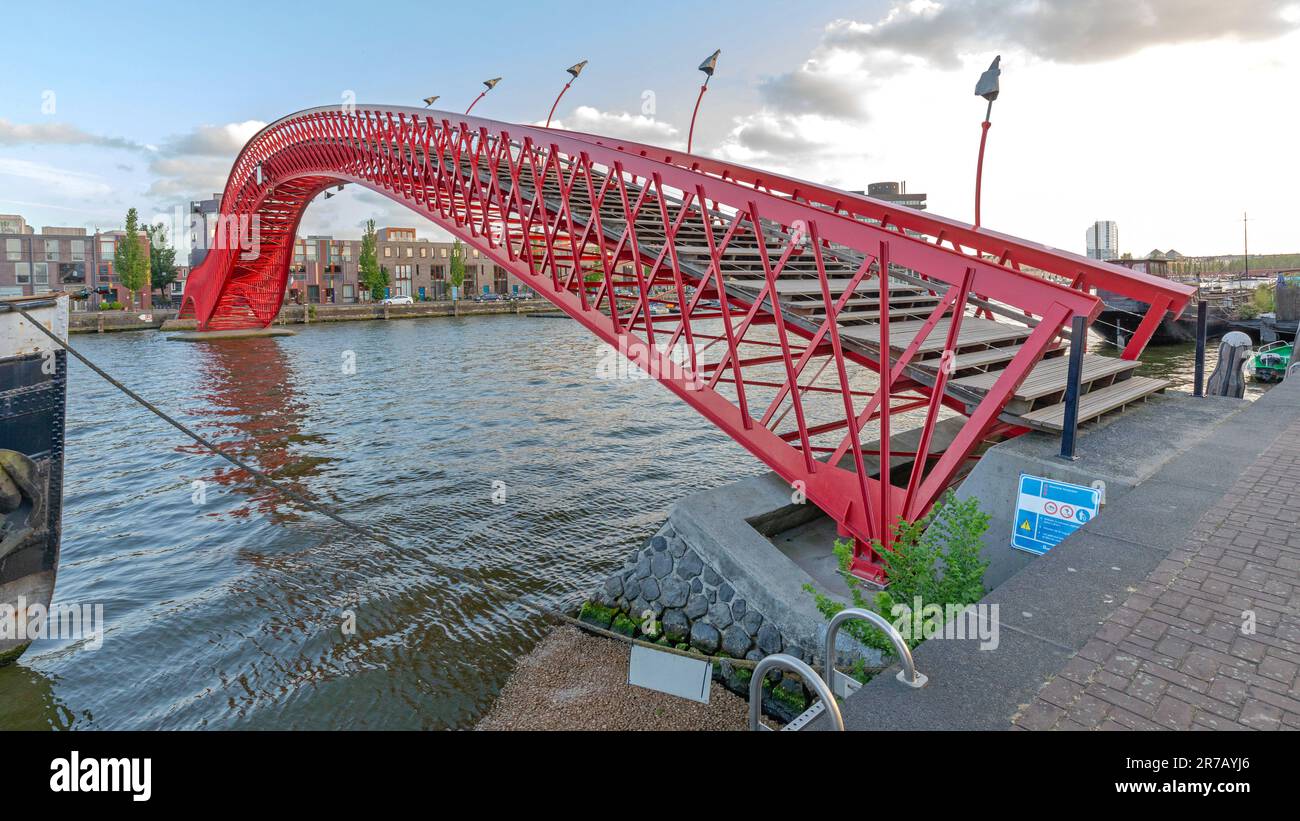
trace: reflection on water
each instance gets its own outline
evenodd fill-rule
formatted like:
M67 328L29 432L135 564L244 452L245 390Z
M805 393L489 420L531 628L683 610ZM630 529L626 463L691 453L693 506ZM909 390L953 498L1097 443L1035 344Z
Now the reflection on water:
M687 493L761 471L761 465L664 389L649 380L603 381L594 378L601 349L574 323L517 316L309 326L294 337L187 346L147 332L75 338L85 354L189 425L299 492L361 524L381 529L403 548L399 554L272 494L239 470L200 449L76 364L71 367L64 550L55 603L103 603L107 623L103 648L90 652L74 642L39 641L18 664L0 672L0 727L193 728L428 728L469 726L487 706L517 658L547 629L512 600L439 577L431 565L451 565L489 577L518 595L556 604L586 592L659 526L673 502ZM357 635L345 638L340 628L344 611L356 612ZM194 480L206 481L206 503L193 504ZM492 502L493 481L506 483L505 505ZM356 374L343 374L343 352L355 351Z

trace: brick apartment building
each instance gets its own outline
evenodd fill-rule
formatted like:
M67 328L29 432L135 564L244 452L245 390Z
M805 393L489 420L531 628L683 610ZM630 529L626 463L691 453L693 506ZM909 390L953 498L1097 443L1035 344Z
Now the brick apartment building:
M292 303L327 303L343 304L368 301L371 296L361 288L359 281L360 239L340 239L330 236L312 235L295 239L287 297ZM379 265L388 271L388 296L409 296L418 301L451 299L451 289L447 281L452 243L417 238L414 228L387 227L378 229L376 251ZM524 295L532 293L523 283L474 249L465 245L465 276L460 297L469 299L481 294Z
M19 215L0 215L0 296L30 295L48 290L63 290L81 297L73 302L75 310L95 310L101 302L128 302L128 293L116 278L113 267L117 245L127 237L124 231L88 233L85 228L44 226L38 233ZM151 296L147 289L137 296L137 304L147 310L152 306ZM147 252L147 236L140 234Z

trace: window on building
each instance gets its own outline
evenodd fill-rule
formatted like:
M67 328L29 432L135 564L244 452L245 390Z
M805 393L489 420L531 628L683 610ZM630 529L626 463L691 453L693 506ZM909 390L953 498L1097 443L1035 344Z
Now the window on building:
M33 263L32 268L32 285L49 285L49 267L48 263L42 262L40 263Z
M440 249L440 256L444 258L448 257L448 249L444 247Z
M44 241L45 253L45 261L58 261L60 249L58 240L50 240L48 239Z
M70 240L70 245L71 261L76 262L84 262L85 258L85 240Z
M6 261L18 261L22 258L21 243L21 239L5 239L5 245Z
M113 239L100 240L100 255L105 258L112 257L115 252L115 243Z
M405 256L408 258L412 258L414 254L414 248L408 245L405 249Z
M422 259L427 257L427 248L421 247L419 250L419 255Z
M98 276L101 281L107 281L110 277L110 266L107 264L100 264L98 271Z
M392 248L388 246L385 246L383 254L384 258L391 258L392 254Z
M15 277L15 283L22 285L31 284L31 262L19 262L14 265Z

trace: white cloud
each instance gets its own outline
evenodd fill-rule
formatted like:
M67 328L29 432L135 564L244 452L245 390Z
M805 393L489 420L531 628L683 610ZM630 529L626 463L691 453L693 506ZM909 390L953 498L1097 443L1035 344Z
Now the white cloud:
M205 198L224 189L229 172L238 153L252 136L262 129L266 124L256 119L222 125L200 125L185 133L174 135L165 140L148 168L154 179L147 192L150 196L185 200Z
M31 183L36 183L48 192L69 197L90 199L107 197L112 191L111 187L98 175L70 170L41 163L10 158L0 158L0 177L7 176Z
M238 123L230 123L223 125L200 125L188 132L170 137L163 144L161 149L164 154L174 155L190 155L223 157L232 163L235 156L254 135L266 126L265 122L254 120L248 120Z
M983 215L989 227L1081 252L1084 228L1095 219L1118 219L1124 248L1141 254L1153 247L1175 247L1186 253L1222 253L1240 244L1240 210L1250 209L1252 249L1291 250L1295 240L1283 228L1300 220L1300 209L1286 192L1300 188L1300 169L1276 158L1290 155L1285 136L1300 130L1300 112L1278 102L1293 93L1300 66L1300 3L1260 0L1226 3L1201 0L914 0L896 3L872 22L838 20L828 24L818 45L793 68L760 81L758 110L733 118L732 127L718 144L696 147L721 158L845 189L861 189L874 180L907 180L909 190L929 193L931 210L955 219L972 219L973 170L984 103L973 95L974 82L994 54L1003 54L1002 96L996 105L985 172ZM1254 117L1266 111L1267 126L1228 126Z
M0 117L0 145L87 145L138 151L150 151L152 147L118 137L112 137L92 134L68 123L52 122L29 124L14 123Z
M945 0L911 0L895 3L883 18L873 24L839 19L826 27L825 48L843 49L877 56L877 65L883 69L892 54L900 58L917 58L934 65L950 68L960 65L962 56L1017 49L1048 61L1070 63L1094 63L1126 56L1151 46L1199 42L1228 38L1245 41L1273 39L1298 27L1294 0L1048 0Z
M571 115L562 120L552 120L552 127L625 139L673 148L683 147L684 142L678 129L672 125L649 116L624 112L605 112L590 106L578 106Z

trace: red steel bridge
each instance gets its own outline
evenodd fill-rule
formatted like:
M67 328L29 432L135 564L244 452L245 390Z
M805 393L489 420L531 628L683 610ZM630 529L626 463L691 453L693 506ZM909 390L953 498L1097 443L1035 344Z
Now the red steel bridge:
M1165 311L1180 312L1194 292L1190 286L1063 252L989 230L789 177L667 149L610 138L413 108L361 106L304 110L272 123L250 140L235 161L221 201L222 225L250 219L258 232L256 254L221 238L187 280L182 309L203 330L261 328L275 320L285 295L296 229L309 202L328 188L351 183L377 191L430 219L514 275L667 388L775 471L855 538L854 573L881 580L880 548L889 546L896 521L922 518L989 445L1032 429L1061 430L1072 319L1095 320L1102 307L1094 289L1128 296L1153 306L1119 357L1084 355L1077 417L1083 422L1141 401L1167 383L1133 374L1138 359Z

